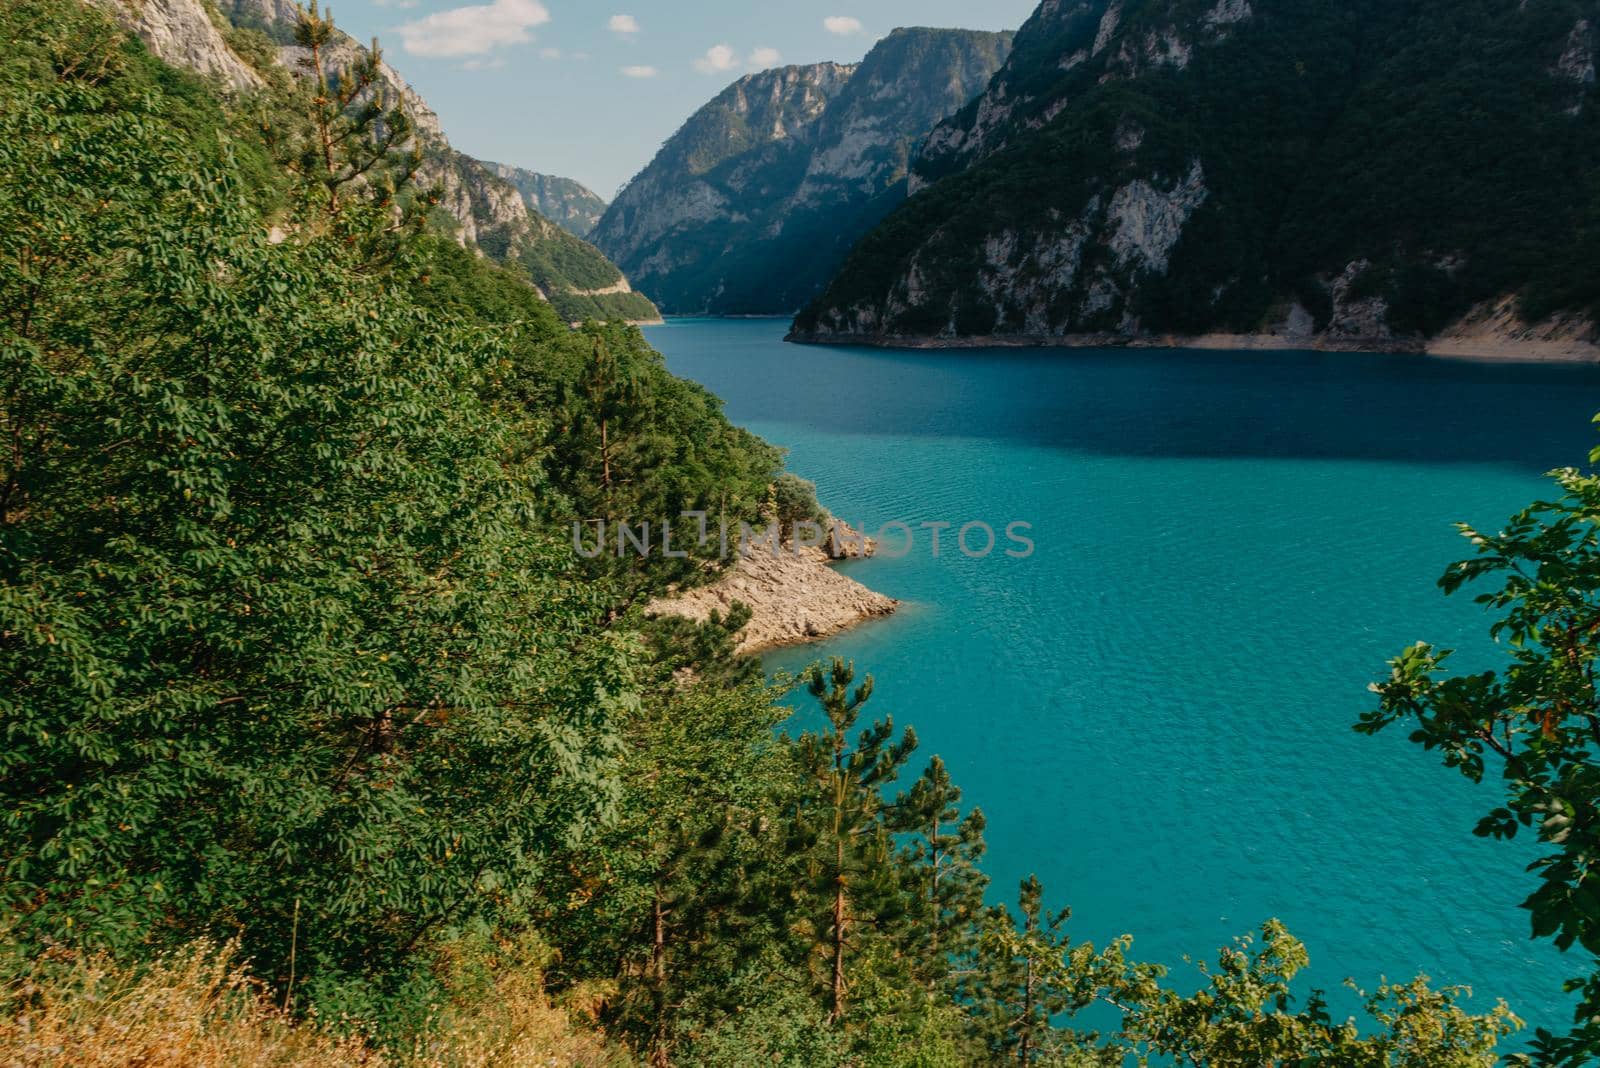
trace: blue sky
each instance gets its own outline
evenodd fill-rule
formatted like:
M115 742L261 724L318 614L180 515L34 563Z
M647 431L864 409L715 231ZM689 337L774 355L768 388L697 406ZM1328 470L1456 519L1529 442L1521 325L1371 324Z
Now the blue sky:
M780 64L859 60L877 40L895 27L913 25L995 29L1017 29L1037 5L1037 0L799 0L752 3L747 0L429 0L333 0L338 25L362 40L377 35L390 61L438 112L453 143L468 154L578 179L608 199L647 162L688 116L741 74Z

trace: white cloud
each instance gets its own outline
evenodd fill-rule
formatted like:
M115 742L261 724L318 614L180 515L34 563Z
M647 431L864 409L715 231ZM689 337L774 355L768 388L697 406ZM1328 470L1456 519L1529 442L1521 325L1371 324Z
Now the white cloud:
M776 67L782 63L782 55L777 49L768 47L758 47L750 54L749 63L752 67L763 68Z
M412 55L427 57L456 57L485 54L500 46L527 43L534 39L529 30L550 21L549 11L537 0L495 0L490 4L466 6L439 12L399 26L404 51Z
M659 71L654 66L628 66L621 68L621 73L627 77L638 79L648 79L658 77Z
M608 28L614 33L625 35L637 34L640 30L640 25L633 15L620 14L609 17Z
M375 5L379 7L392 7L400 9L410 9L418 6L420 0L374 0Z
M558 48L552 47L548 47L541 50L539 54L541 58L548 60L559 60L562 56L562 51Z
M840 36L848 36L862 33L864 28L862 22L857 18L846 16L830 16L823 19L823 26L829 33Z
M704 56L694 61L694 68L704 74L712 74L731 71L741 65L734 50L728 44L719 44L709 49Z

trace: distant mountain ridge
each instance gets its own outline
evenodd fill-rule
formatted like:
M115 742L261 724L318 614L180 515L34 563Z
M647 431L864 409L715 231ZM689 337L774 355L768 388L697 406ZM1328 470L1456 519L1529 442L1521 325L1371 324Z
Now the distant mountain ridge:
M1600 120L1595 84L1600 5L1592 0L1352 0L1334 5L1278 0L1045 0L1016 37L1014 51L985 92L932 131L912 168L913 197L860 241L825 293L796 319L795 339L887 343L1158 343L1171 338L1298 347L1420 349L1444 352L1600 358L1594 323L1600 308Z
M433 109L385 62L381 74L413 119L425 160L417 175L418 185L441 191L440 213L461 242L501 261L518 263L566 321L589 318L651 321L660 313L601 252L530 207L521 192L485 166L454 149ZM222 0L214 7L209 0L94 0L109 8L163 60L214 78L236 94L260 89L282 69L298 76L304 73L305 51L292 44L296 8L292 0ZM341 32L324 57L329 70L345 65L365 47ZM255 31L260 48L233 48L230 31Z
M879 42L859 65L829 63L773 69L741 78L689 119L611 205L591 236L663 309L673 313L790 314L817 293L857 237L904 198L909 165L919 142L933 126L981 91L1009 54L1011 33L901 28Z
M539 173L507 164L477 161L486 169L518 190L531 211L538 212L579 238L587 238L603 216L608 206L607 202L585 186L573 179Z

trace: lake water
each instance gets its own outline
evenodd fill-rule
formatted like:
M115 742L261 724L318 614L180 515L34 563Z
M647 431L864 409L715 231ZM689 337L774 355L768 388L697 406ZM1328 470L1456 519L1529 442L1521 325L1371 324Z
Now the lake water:
M1391 356L1137 351L903 352L782 345L783 323L679 320L645 332L674 370L723 396L731 418L790 450L790 468L818 482L825 505L868 531L893 521L991 524L1032 523L1033 557L970 559L946 545L936 560L924 530L910 555L849 565L853 577L907 603L899 616L769 660L771 670L797 669L818 656L844 655L877 679L871 710L917 728L924 757L937 752L988 819L989 864L998 901L1036 871L1056 905L1071 904L1076 938L1135 935L1135 956L1172 965L1188 985L1183 956L1204 957L1273 916L1283 919L1313 954L1307 982L1333 990L1348 976L1367 987L1420 973L1506 999L1529 1023L1563 1029L1571 1019L1559 982L1586 965L1528 939L1529 844L1479 841L1470 833L1479 815L1500 802L1498 782L1474 787L1395 731L1373 740L1351 730L1388 658L1419 638L1459 650L1465 664L1493 665L1487 616L1465 596L1445 599L1434 584L1448 563L1467 555L1453 521L1494 526L1546 491L1542 471L1585 462L1600 401L1600 374L1585 369L1480 365Z

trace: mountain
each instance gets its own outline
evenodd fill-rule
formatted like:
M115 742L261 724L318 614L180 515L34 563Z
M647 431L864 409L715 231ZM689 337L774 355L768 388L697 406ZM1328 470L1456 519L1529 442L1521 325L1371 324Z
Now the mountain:
M479 161L480 165L518 190L530 210L537 212L579 238L587 238L603 216L608 206L604 200L592 191L573 179L542 174L505 164Z
M262 33L275 43L280 45L293 43L293 30L297 17L297 0L214 0L218 10L233 26Z
M904 198L908 166L920 141L934 124L965 104L986 85L1009 53L1011 34L954 30L900 29L883 39L859 65L825 64L786 67L741 78L693 116L618 197L590 237L668 312L728 314L792 313L818 292L855 240Z
M216 79L226 90L236 93L259 89L266 84L263 76L231 48L224 35L224 27L211 17L212 10L201 0L97 0L96 6L109 10L130 30L142 39L151 52L166 63Z
M435 113L396 72L385 64L384 77L403 100L417 128L425 159L415 178L419 187L436 189L441 195L440 208L462 243L477 247L496 261L518 263L564 319L573 322L589 318L605 319L654 320L660 315L647 299L634 292L620 269L595 248L528 207L523 195L511 184L451 146ZM346 36L328 57L331 69L347 65L359 45ZM291 70L304 70L305 51L288 44L279 48L279 61Z
M1234 341L1302 347L1420 349L1600 356L1593 327L1600 301L1600 105L1594 88L1600 7L1594 0L1353 0L1331 5L1289 0L1046 0L1017 35L1012 55L985 93L933 130L911 171L916 195L860 242L824 294L795 321L795 340L976 343L984 339L1042 342L1142 343L1220 333Z
M562 318L570 322L586 319L654 320L660 313L601 252L532 209L517 188L451 145L436 114L393 68L385 63L380 71L389 91L402 101L416 126L424 161L415 178L419 187L436 189L441 197L438 221L461 242L502 262L518 263ZM309 69L307 52L292 43L296 7L292 0L220 0L216 7L208 0L102 0L162 60L216 78L233 93L260 90L288 72L300 77ZM349 64L365 47L341 32L325 54L324 67L331 73Z

